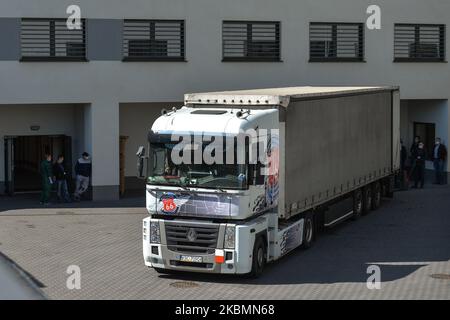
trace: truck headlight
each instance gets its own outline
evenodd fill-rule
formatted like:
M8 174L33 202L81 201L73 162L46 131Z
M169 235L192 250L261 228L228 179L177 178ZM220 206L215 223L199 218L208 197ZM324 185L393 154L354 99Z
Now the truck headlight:
M151 221L150 224L150 243L160 244L161 240L160 233L160 225L158 221Z
M227 226L225 232L224 248L227 249L234 249L235 247L235 226Z

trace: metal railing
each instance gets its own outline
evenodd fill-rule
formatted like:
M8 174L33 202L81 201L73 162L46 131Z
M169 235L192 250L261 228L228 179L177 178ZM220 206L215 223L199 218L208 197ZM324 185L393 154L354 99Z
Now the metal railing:
M315 23L310 23L310 62L345 61L352 61L356 62L360 61L364 61L364 25L361 23Z
M66 19L40 19L22 19L21 26L21 60L28 61L26 60L51 61L55 60L70 61L78 61L86 60L86 43L85 20L80 20L80 29L69 29L66 24Z
M446 53L445 39L446 35L446 29L445 25L419 24L395 24L394 31L394 62L438 62L445 61Z
M223 61L280 61L280 22L266 22L230 21L223 21L222 36Z
M125 61L137 61L141 60L146 61L157 60L170 61L185 61L185 25L184 21L178 20L124 20L123 31L123 56Z

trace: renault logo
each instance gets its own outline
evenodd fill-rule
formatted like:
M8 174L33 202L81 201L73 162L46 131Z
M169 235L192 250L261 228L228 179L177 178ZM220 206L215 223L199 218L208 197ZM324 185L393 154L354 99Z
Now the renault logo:
M197 238L197 232L194 230L196 229L190 228L187 233L187 238L190 242L194 242Z

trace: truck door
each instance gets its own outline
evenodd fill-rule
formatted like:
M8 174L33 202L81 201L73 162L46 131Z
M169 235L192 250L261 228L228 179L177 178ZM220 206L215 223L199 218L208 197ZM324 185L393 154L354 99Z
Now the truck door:
M4 148L5 152L4 153L5 159L4 164L5 162L5 193L9 195L14 195L14 148L16 137L12 137L6 136L4 139Z

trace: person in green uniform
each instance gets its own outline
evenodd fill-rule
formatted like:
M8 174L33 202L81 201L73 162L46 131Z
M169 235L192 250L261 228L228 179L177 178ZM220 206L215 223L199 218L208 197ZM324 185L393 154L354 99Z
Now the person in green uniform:
M50 197L51 187L53 183L52 162L52 158L51 154L47 153L46 152L45 157L45 158L41 163L40 167L40 171L42 179L42 191L41 196L40 203L45 205L49 203Z

